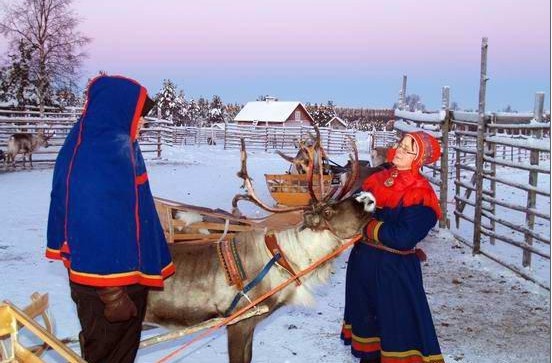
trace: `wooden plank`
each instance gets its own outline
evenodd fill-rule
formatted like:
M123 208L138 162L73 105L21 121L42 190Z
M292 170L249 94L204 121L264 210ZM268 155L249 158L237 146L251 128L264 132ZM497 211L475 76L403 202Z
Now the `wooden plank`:
M487 60L488 42L486 37L482 38L481 51L481 63L478 112L479 118L477 126L477 134L476 150L484 151L484 142L485 126L487 122L485 115L486 93L486 83L488 79L487 74ZM481 220L482 212L481 208L483 197L483 182L484 156L482 152L476 154L476 166L475 179L475 200L476 206L474 210L473 253L476 254L480 251L482 221Z
M164 342L171 341L197 332L215 326L225 320L227 318L214 318L190 327L172 331L140 341L139 349L140 349ZM270 310L265 304L248 311L232 320L228 325L233 325L240 321L256 316L265 314Z
M486 213L484 210L483 214L485 217L498 223L502 225L510 228L515 231L524 233L529 234L534 238L546 244L550 244L550 237L546 238L546 237L540 234L521 225L512 223L505 220L497 217L490 211L492 213Z
M506 162L496 158L485 156L484 159L485 162L496 163L496 164L522 170L533 171L545 174L550 174L550 166L546 166L530 165L520 163L512 162Z
M71 363L86 363L84 360L60 341L51 333L47 331L35 321L27 316L27 315L9 301L4 300L4 304L7 305L18 322L22 323L25 327L43 341L49 345L66 360Z
M528 191L527 199L527 203L526 224L528 229L532 231L534 227L535 215L529 212L532 209L536 208L536 193L533 191ZM538 165L539 161L539 150L531 150L530 159L530 165ZM530 171L529 176L529 184L535 188L537 187L538 177L538 173L535 171ZM524 267L531 266L531 254L525 249L523 256L522 263ZM525 233L525 240L528 245L532 245L533 241L533 237L531 233Z
M482 234L495 238L513 246L518 247L524 250L523 252L529 254L533 253L538 255L549 260L550 260L550 254L539 250L528 244L516 241L506 236L501 235L490 230L482 229Z
M494 198L487 196L483 195L483 200L490 203L494 203L501 206L518 211L526 213L530 213L540 217L544 219L550 219L550 215L544 212L536 210L537 209L528 209L526 208L528 207L515 204L504 202Z

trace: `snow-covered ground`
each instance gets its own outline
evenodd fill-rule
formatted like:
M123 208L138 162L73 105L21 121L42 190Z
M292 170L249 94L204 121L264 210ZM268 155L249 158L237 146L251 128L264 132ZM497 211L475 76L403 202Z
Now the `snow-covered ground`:
M550 362L550 292L522 279L482 256L473 257L467 247L458 244L447 230L435 229L421 245L430 258L423 265L426 289L443 352L448 362L488 363L507 362ZM61 338L77 336L79 326L74 306L70 298L66 272L61 263L44 259L45 234L52 170L43 166L32 171L0 173L0 267L0 299L8 299L20 306L27 305L32 291L47 292L50 296L50 311L55 320L56 335ZM285 306L258 326L254 341L254 362L288 362L293 363L316 362L356 362L338 339L343 309L345 271L348 251L334 262L335 269L330 284L318 288L316 305L309 308ZM193 204L229 210L232 196L240 191L241 181L234 175L239 168L239 151L210 146L169 149L163 153L163 160L149 162L148 168L152 190L155 195ZM189 348L174 361L191 362L226 362L226 338L223 330ZM259 193L266 200L270 200L264 182L263 173L281 172L288 166L278 155L253 151L249 156L249 169ZM138 362L154 362L177 348L186 338L139 351ZM244 204L242 209L251 216L259 214L255 207ZM549 274L549 264L535 267L541 275ZM58 362L63 361L51 352L46 360ZM550 188L550 181L541 179L539 187ZM342 164L347 157L343 155L331 158ZM368 159L367 153L361 153L361 158ZM549 236L550 224L544 227ZM147 336L158 332L148 330ZM78 345L70 345L77 351ZM361 143L360 150L366 150Z

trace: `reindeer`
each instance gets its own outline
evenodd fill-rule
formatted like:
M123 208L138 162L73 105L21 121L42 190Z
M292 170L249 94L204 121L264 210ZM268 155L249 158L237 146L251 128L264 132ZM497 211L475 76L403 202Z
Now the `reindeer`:
M11 135L8 141L8 146L4 161L4 168L6 169L11 162L12 167L15 168L15 157L19 154L23 154L23 167L25 168L26 157L28 154L31 168L33 167L32 162L32 153L42 146L46 148L49 146L49 140L54 136L54 132L46 134L41 130L35 135L27 133L18 133Z
M273 256L265 245L266 237L273 235L277 242L278 249L286 258L293 271L303 270L315 261L338 249L344 240L359 234L370 217L375 205L374 197L367 193L357 196L351 195L359 172L356 145L353 151L353 168L342 188L332 190L322 199L318 200L313 190L314 162L311 152L307 172L309 183L310 205L295 207L272 207L264 203L257 195L247 171L245 146L242 139L241 168L237 175L243 179L246 193L235 195L232 204L236 209L239 201L246 200L275 215L285 216L289 213L302 213L303 224L278 231L254 231L240 232L235 235L236 248L247 276L246 282L255 277ZM166 281L163 290L150 291L145 321L175 328L181 328L194 325L212 318L223 316L238 292L236 288L228 286L224 271L219 262L216 246L212 244L187 246L184 242L169 245L177 273ZM269 313L242 320L227 327L229 362L234 363L250 363L252 358L252 343L255 326L277 309L287 304L310 305L313 301L312 290L314 286L327 281L331 271L331 265L327 262L303 278L299 286L291 285L273 295L263 303L269 307ZM290 272L279 265L271 268L262 281L247 293L249 299L253 300L290 277ZM247 303L242 300L236 309Z
M294 157L285 154L278 150L275 152L287 161L291 163L290 173L295 174L306 174L311 160L308 152L314 152L315 156L314 163L315 161L314 169L317 173L320 164L323 164L323 173L328 173L329 169L328 165L328 159L322 147L321 148L320 136L318 128L315 128L317 136L315 137L309 132L310 140L304 140L296 141L295 145L299 150ZM317 153L321 153L321 157L319 160Z

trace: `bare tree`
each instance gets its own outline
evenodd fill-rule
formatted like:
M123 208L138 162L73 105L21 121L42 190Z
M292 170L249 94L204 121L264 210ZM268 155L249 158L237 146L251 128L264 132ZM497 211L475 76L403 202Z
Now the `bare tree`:
M32 79L36 82L37 96L41 111L43 111L46 99L51 92L53 87L61 87L75 84L79 76L79 70L86 55L81 49L90 42L90 38L86 37L76 30L80 21L70 7L72 0L17 0L2 5L3 17L0 21L0 34L8 38L11 47L16 47L23 41L32 48L33 54L30 72Z

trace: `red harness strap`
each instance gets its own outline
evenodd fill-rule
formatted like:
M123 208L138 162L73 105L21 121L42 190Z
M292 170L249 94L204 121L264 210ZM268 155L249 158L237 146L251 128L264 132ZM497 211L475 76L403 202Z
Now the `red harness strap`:
M294 270L289 263L285 255L281 249L274 234L275 233L269 233L265 234L265 239L264 237L265 244L268 249L273 257L274 257L276 253L279 253L281 257L276 263L286 270L290 275L294 277L297 275ZM298 279L296 279L295 282L297 286L301 285L301 281Z
M236 286L238 290L242 290L244 286L243 282L246 277L238 255L234 245L233 240L225 240L220 241L217 245L217 249L219 260L225 272L227 280L229 286Z

